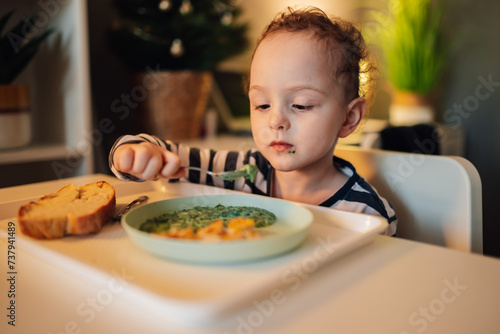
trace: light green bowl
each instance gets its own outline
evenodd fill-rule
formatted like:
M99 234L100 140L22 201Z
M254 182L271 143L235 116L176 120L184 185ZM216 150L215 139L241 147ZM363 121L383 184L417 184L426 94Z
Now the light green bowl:
M306 237L313 218L312 213L305 207L283 200L261 196L237 195L208 195L176 198L150 203L133 209L122 217L121 223L133 243L147 252L166 259L185 262L210 263L230 263L250 261L274 256L288 252L300 245ZM242 240L215 241L188 240L168 238L141 231L137 228L146 220L160 215L168 210L180 210L187 209L197 206L216 206L218 203L227 206L249 206L262 208L273 212L277 217L276 223L271 226L257 229L261 234L263 238Z

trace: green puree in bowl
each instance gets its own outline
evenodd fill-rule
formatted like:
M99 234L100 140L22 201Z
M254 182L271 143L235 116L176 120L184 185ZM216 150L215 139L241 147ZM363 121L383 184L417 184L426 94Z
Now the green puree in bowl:
M170 210L156 217L147 220L139 226L139 230L151 233L167 232L171 227L183 228L192 227L195 233L200 228L207 226L216 220L221 219L226 227L228 220L239 217L249 218L255 220L255 227L263 227L271 225L276 222L276 216L272 212L258 207L238 206L226 206L219 204L214 207L202 206L197 206L190 209L178 210Z

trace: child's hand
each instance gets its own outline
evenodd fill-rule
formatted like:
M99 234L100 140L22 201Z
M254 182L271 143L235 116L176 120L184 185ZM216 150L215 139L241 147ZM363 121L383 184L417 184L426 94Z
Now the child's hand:
M140 142L142 143L125 144L118 147L114 153L113 158L113 163L116 169L123 173L127 173L144 180L154 180L160 178L179 178L185 175L185 170L180 168L181 164L181 160L178 155L158 146L148 142Z

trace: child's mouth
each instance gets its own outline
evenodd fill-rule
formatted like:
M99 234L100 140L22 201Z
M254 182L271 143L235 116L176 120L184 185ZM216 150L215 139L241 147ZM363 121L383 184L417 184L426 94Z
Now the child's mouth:
M290 144L286 142L276 141L277 142L272 142L270 145L273 149L279 152L285 152L292 151L294 146L295 145Z

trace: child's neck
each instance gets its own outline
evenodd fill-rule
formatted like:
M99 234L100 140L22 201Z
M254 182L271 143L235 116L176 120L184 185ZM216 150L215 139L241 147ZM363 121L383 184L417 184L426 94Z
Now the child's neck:
M316 205L320 204L329 198L341 188L347 182L348 177L339 171L332 165L326 166L324 170L316 170L312 172L297 171L285 172L275 171L272 181L271 190L271 196L293 201Z

